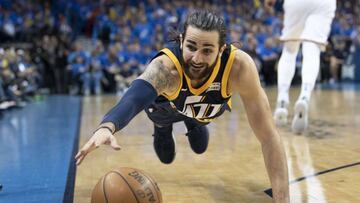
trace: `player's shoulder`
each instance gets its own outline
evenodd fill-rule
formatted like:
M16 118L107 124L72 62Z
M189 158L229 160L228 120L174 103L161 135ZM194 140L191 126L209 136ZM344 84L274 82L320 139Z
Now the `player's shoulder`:
M167 55L165 54L161 54L163 55L160 55L154 58L150 63L152 63L159 64L159 63L167 69L171 71L174 70L176 70L175 64L171 58Z
M158 94L162 94L164 93L168 95L172 95L177 89L181 83L181 77L175 66L168 56L164 54L156 57L148 64L145 70L139 77L139 79L142 79L149 82L157 90Z
M166 43L163 49L160 50L157 55L153 58L151 62L159 62L171 70L175 70L180 69L181 66L179 60L179 46L177 43L173 42L169 43Z
M244 50L238 49L236 50L235 51L235 55L233 64L232 71L231 71L233 74L238 73L251 66L254 62L250 55L243 51Z
M234 58L233 66L232 67L229 78L229 84L231 92L238 92L251 91L256 86L252 87L248 85L250 84L254 84L253 82L257 80L258 76L256 66L253 60L250 55L243 51L239 49L238 49Z

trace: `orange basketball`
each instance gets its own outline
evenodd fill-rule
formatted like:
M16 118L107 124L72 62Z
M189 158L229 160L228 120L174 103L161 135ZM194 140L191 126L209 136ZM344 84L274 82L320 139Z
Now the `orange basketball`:
M98 181L92 192L91 203L162 203L162 199L161 192L153 178L152 178L142 170L132 168L123 167L109 172Z

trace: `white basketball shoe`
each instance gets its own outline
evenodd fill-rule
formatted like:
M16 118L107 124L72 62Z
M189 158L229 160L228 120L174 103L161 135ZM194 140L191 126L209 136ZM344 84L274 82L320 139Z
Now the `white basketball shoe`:
M274 116L275 124L278 126L285 126L287 123L288 112L287 107L287 103L284 101L280 101L277 106L276 111L275 109Z
M292 131L297 134L301 134L302 133L307 129L308 125L308 103L306 99L300 99L302 100L298 100L295 104L294 111L294 117L292 123Z

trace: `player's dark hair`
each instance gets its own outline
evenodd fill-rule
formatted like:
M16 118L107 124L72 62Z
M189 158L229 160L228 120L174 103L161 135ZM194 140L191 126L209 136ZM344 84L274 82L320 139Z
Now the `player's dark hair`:
M219 35L219 47L221 47L225 44L227 35L227 33L224 19L218 15L211 11L207 10L195 10L195 11L188 15L184 24L182 32L174 31L175 30L170 31L170 41L175 41L180 42L180 38L179 34L182 33L183 39L185 38L188 26L192 26L201 30L206 31L218 31Z

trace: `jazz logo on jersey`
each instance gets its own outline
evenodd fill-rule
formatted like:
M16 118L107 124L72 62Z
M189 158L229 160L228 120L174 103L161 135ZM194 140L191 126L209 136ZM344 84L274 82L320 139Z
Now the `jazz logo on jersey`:
M203 99L204 101L205 96L188 96L185 100L184 105L182 111L180 111L180 113L188 117L197 118L210 118L214 116L220 111L222 104L214 104L202 103Z

